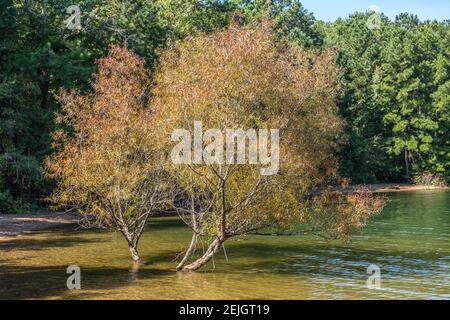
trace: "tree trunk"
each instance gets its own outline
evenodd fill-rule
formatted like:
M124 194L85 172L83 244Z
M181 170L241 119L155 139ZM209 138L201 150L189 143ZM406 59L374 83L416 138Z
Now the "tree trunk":
M139 263L140 261L140 257L137 249L138 245L139 237L137 237L137 239L131 235L127 227L121 227L121 232L125 238L129 246L129 248L132 258L135 263Z
M41 33L44 35L46 33L46 29L47 13L47 0L43 0L42 3L42 9L41 26Z
M137 246L135 246L131 244L130 243L129 247L133 261L137 263L141 262L140 261L140 257L137 249Z
M48 98L49 92L50 82L48 78L47 73L48 72L43 69L38 70L40 76L38 80L38 85L40 89L40 105L42 109L46 109L48 104Z
M203 256L198 259L192 263L188 265L183 267L182 270L186 272L193 271L195 271L199 269L209 262L217 252L224 241L224 239L217 237L215 239L210 245L207 250L203 255Z
M408 183L410 179L409 172L409 164L408 151L405 147L404 153L405 169L405 174L406 174L405 176Z
M198 236L194 231L191 242L181 262L177 265L176 270L178 271L182 270L185 265L189 259L194 253L196 248L197 242L197 238Z

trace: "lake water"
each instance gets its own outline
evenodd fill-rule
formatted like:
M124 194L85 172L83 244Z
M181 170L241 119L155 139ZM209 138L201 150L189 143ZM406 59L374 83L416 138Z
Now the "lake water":
M132 272L132 265L127 248L121 236L115 232L57 229L0 242L0 299L18 298L81 299L331 299L450 299L450 191L421 191L389 194L389 201L383 213L371 221L361 236L355 238L352 243L328 242L310 236L249 236L227 242L226 247L228 262L222 253L215 258L214 265L209 265L201 272L184 274L174 272L176 254L191 240L189 230L172 217L154 220L141 240L140 249L143 261L139 272ZM81 269L81 290L68 290L66 286L66 270L69 265L78 265ZM367 289L367 267L372 264L377 265L381 273L381 289Z

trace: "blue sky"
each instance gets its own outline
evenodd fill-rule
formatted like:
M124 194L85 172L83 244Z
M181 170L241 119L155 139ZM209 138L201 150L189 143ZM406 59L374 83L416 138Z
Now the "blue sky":
M313 12L316 19L327 21L333 21L340 17L343 18L356 11L364 12L372 5L376 6L386 15L392 19L398 14L402 12L407 12L417 14L421 20L436 19L440 21L450 19L450 0L364 0L301 0L302 3L309 12Z

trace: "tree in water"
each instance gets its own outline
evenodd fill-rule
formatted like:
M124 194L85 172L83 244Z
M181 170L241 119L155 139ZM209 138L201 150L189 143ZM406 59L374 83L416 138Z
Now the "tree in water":
M193 231L192 241L176 269L186 271L198 270L210 261L228 239L266 228L284 228L303 222L334 238L349 237L363 226L367 218L380 211L382 204L367 191L349 195L328 192L319 192L311 198L311 190L322 190L337 178L337 162L333 156L338 145L336 139L342 130L343 122L337 115L335 97L338 90L338 71L334 66L332 52L319 53L292 45L278 38L270 21L243 27L234 25L226 30L210 35L192 37L173 45L163 54L155 75L152 105L161 135L160 141L168 144L165 148L185 157L186 162L176 161L170 166L182 194L173 204L183 220ZM208 242L204 254L195 255L199 240ZM235 154L236 145L243 152ZM181 138L175 147L170 137L176 141ZM236 137L232 133L242 133ZM192 151L192 132L194 137Z
M121 232L127 241L134 262L139 262L138 243L149 217L165 208L168 203L169 187L166 171L159 165L158 150L155 145L151 110L146 107L149 94L149 79L144 61L126 48L113 47L107 57L99 60L99 71L94 80L91 92L84 95L75 90L69 91L63 90L59 96L63 111L56 117L60 128L53 134L55 153L46 160L47 175L59 182L57 187L50 199L59 206L76 208L85 216L87 225L110 228Z

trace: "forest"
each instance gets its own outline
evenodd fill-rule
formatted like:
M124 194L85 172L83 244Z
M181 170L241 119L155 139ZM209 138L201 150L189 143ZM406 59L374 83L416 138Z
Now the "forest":
M353 183L419 182L439 183L449 181L450 163L450 29L448 21L420 21L416 16L406 13L400 14L393 21L381 14L376 28L368 28L368 20L373 17L371 12L359 12L331 23L319 21L296 0L79 0L75 3L71 0L0 0L0 213L11 213L38 210L48 206L48 198L57 184L45 171L45 162L53 152L52 134L59 126L56 115L62 111L61 90L74 90L81 93L89 92L99 79L94 76L98 71L100 59L107 57L110 49L116 46L126 47L143 60L153 81L165 81L154 74L167 48L180 41L226 29L232 24L247 25L260 21L272 20L275 36L295 47L321 53L334 52L332 64L339 70L336 106L344 122L344 129L336 131L333 139L343 146L334 154L339 161L339 173ZM80 9L79 24L75 26L70 19L74 12L67 9L75 4ZM207 113L206 108L197 111Z

